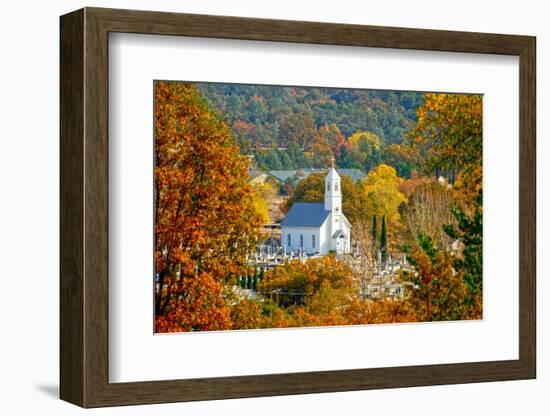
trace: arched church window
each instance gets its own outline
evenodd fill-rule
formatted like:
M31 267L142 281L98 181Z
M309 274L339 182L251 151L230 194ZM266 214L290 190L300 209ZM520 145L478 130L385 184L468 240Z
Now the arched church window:
M338 191L338 183L336 182L334 186L334 191Z
M327 183L327 191L330 191L330 183L331 182Z
M287 244L290 248L291 244L291 234L289 234L291 233L287 234Z
M300 247L303 247L303 241L304 243L303 238L303 234L300 234Z

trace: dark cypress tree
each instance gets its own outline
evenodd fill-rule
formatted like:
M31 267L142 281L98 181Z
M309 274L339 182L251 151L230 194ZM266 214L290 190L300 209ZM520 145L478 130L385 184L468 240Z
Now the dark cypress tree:
M252 287L253 290L256 291L257 291L258 279L258 274L255 274L253 278Z
M383 262L384 261L385 262L387 258L387 236L386 223L385 214L382 218L381 234L380 243L380 248Z
M252 276L248 276L247 278L246 289L251 289L252 287Z

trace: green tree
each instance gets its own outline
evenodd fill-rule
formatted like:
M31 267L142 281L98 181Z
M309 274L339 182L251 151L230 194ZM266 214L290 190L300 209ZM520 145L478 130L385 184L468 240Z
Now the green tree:
M283 162L281 160L277 151L275 150L271 150L266 153L262 155L263 163L268 169L273 170L279 170L284 168Z
M454 262L454 266L458 273L462 273L465 282L469 290L469 294L465 300L466 303L474 308L480 309L483 287L483 281L482 277L483 267L483 235L482 212L481 206L482 202L482 192L480 191L476 199L476 207L475 211L472 215L468 215L464 210L458 208L453 211L457 221L457 226L449 225L444 226L445 232L452 238L459 241L463 246L462 252L456 258Z

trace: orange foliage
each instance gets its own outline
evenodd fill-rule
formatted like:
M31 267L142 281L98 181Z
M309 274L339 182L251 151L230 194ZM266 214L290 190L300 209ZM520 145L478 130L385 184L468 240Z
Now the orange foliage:
M269 291L277 289L282 289L287 292L298 293L302 293L307 296L311 296L319 290L323 282L327 282L332 288L341 289L351 289L353 276L351 271L347 265L332 256L327 256L309 260L303 263L299 260L294 260L273 269L266 274L265 279L260 283L260 291Z
M231 308L231 318L233 327L237 329L256 329L265 327L264 320L263 311L258 302L247 299L243 299Z
M240 155L238 146L234 144L229 127L218 119L208 104L198 93L194 85L180 82L156 82L155 88L155 271L159 274L161 287L156 300L157 330L162 331L178 328L205 329L215 326L211 319L220 319L219 328L228 326L225 307L220 299L208 302L212 309L199 307L192 313L209 315L202 317L183 315L191 313L193 299L202 302L201 297L195 297L190 291L195 288L198 292L202 284L209 284L213 291L210 296L222 296L211 281L229 280L246 270L246 256L254 245L262 219L254 205L254 189L247 182L248 160Z
M375 324L396 323L417 322L418 318L411 306L406 301L396 300L376 300L378 301L356 299L350 303L345 312L346 319L349 324Z
M419 151L420 155L425 158L425 165L429 171L444 173L452 179L457 175L457 194L467 207L472 207L475 203L475 196L482 185L482 128L483 124L482 115L483 102L481 95L469 94L433 94L425 94L425 104L417 109L418 121L416 127L408 135L411 140L411 144L414 149Z
M326 138L331 147L335 157L338 158L340 155L342 148L347 148L349 150L350 144L340 130L336 124L326 124L319 129L319 133L322 137Z
M474 319L482 319L482 296L477 296L472 299L470 291L462 273L455 270L453 257L448 251L436 250L431 239L425 236L420 237L420 247L415 247L410 256L411 263L415 266L417 273L402 273L403 280L413 283L417 288L411 292L408 301L417 314L419 321L436 321Z
M231 328L230 309L223 299L223 286L208 273L203 273L192 278L185 278L175 281L165 290L167 298L166 312L162 315L157 315L155 321L155 332L185 332L197 330L222 330Z

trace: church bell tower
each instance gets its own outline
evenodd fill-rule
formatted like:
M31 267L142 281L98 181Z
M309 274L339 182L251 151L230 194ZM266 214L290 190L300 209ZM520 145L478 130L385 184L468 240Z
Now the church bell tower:
M341 204L342 200L341 187L341 179L336 170L332 167L325 178L325 196L324 205L326 211L331 211L334 216L338 216L341 212Z

